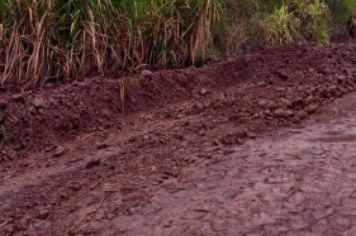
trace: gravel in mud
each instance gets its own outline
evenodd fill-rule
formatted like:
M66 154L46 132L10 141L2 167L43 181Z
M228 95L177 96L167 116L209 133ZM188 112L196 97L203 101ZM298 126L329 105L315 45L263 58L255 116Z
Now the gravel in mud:
M0 115L4 139L0 161L0 233L6 235L356 235L354 200L356 188L354 181L355 133L356 45L352 42L325 46L293 44L274 49L266 49L199 68L163 71L115 80L98 78L59 86L48 84L43 89L13 95L13 91L4 91L0 101Z

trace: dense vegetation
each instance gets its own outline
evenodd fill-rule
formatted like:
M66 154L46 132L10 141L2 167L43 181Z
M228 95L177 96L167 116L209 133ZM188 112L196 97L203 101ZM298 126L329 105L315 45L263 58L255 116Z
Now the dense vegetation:
M42 83L49 79L74 79L92 74L123 70L134 70L145 64L164 66L180 66L198 62L208 57L217 56L236 52L247 45L256 44L276 45L294 41L315 41L326 44L332 34L344 33L346 22L356 15L356 0L350 0L219 0L0 0L0 79L2 84L15 83L26 87Z

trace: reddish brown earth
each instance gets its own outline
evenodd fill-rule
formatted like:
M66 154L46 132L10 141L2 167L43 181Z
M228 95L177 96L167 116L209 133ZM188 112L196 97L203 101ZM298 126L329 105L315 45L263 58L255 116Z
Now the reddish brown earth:
M10 89L4 90L0 100L0 120L3 129L0 181L0 235L356 235L356 229L356 151L356 93L356 43L350 42L321 47L314 45L288 45L275 49L265 49L223 62L215 63L199 68L163 71L124 78L120 80L96 78L64 85L47 84L43 89L16 94Z

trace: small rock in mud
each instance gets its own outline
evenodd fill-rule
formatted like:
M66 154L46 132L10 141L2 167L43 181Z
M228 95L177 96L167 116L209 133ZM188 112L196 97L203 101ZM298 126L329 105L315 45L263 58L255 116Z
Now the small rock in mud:
M94 160L90 160L86 165L86 169L91 169L91 168L99 166L101 163L101 159L92 159Z
M129 143L132 143L136 141L136 136L132 136L134 137L130 137L128 140Z
M219 146L220 144L221 146L221 141L220 143L219 139L214 139L213 141L213 145Z
M340 75L336 75L336 79L339 84L340 84L344 83L346 79L345 75L339 74Z
M329 93L333 93L333 94L337 92L337 86L335 85L330 85L327 90L328 90Z
M306 109L307 113L311 114L315 112L317 110L318 106L314 104L309 105Z
M267 108L271 109L272 110L276 109L278 107L276 103L272 101L270 101L267 106Z
M232 137L230 136L226 136L221 139L221 143L225 145L232 145L233 143Z
M310 67L309 69L308 67L308 72L313 73L315 72L314 68Z
M194 104L193 108L197 110L198 111L200 111L204 109L204 105L201 103L196 103L198 104Z
M264 112L264 115L267 116L267 117L272 115L272 112L268 109L267 108Z
M277 92L279 92L284 93L286 90L286 88L282 87L278 87L276 88Z
M238 138L244 138L248 136L248 132L245 130L239 130L241 131L237 131L234 135Z
M8 102L4 99L0 99L0 108L1 110L5 110L7 106Z
M46 102L44 98L40 97L35 97L32 102L33 106L37 108L41 108L46 106Z
M225 227L226 229L225 221L222 219L215 218L217 219L213 219L210 223L210 227L215 231L220 231L221 233L224 229Z
M178 112L180 113L176 114L175 118L178 119L180 119L184 117L186 115L184 113Z
M258 214L256 214L254 215L251 220L251 224L255 227L258 227L264 225L271 224L275 223L275 220L269 215L266 213L262 212Z
M242 145L244 142L241 138L237 137L236 138L236 144L238 145Z
M262 81L261 81L257 83L257 86L262 87L266 86L267 85L266 82Z
M292 106L295 106L293 107L297 106L301 106L305 103L304 102L302 98L296 98L296 99L292 101Z
M109 212L107 213L106 214L106 219L111 220L115 217L115 215Z
M52 152L54 148L53 146L49 146L45 148L44 151L48 153L48 152Z
M279 76L280 79L284 80L288 80L289 77L287 73L283 71L278 71L274 72Z
M106 192L116 192L120 191L115 187L116 186L110 183L104 183L103 187L103 191Z
M199 94L203 96L209 93L209 91L205 88L201 88L199 92Z
M281 104L286 107L292 107L292 103L289 99L283 98L281 98L280 101Z
M313 102L315 99L314 97L310 95L311 96L309 96L304 100L304 104L308 104L307 105Z
M262 113L257 113L253 114L251 118L254 119L263 118L264 116L264 114Z
M140 75L141 75L142 78L151 79L152 79L153 75L153 73L149 70L142 70Z
M208 204L203 204L199 206L194 209L194 211L198 212L207 213L211 211L210 207L211 208L212 207Z
M308 113L303 110L299 110L301 111L298 111L296 115L298 118L302 120L303 119L305 119L308 115Z
M253 139L257 138L257 134L253 132L249 131L246 131L247 137L251 139Z
M109 147L109 145L105 143L99 143L99 145L98 143L96 147L97 149L98 150L105 149Z
M40 209L39 211L38 218L41 219L47 219L50 213L47 209Z
M349 92L350 92L350 87L346 85L342 85L344 86L340 86L340 88L339 88L341 93L345 94Z
M280 108L276 109L273 113L275 117L284 118L285 118L289 117L293 115L293 112L289 110L281 109L283 108Z
M57 146L55 150L53 155L54 157L58 157L62 155L67 151L66 148L65 148L62 146Z
M198 131L199 136L205 136L206 134L205 130L202 129Z
M17 94L12 95L12 99L16 101L19 101L23 99L24 95L21 93Z
M260 107L264 107L268 105L268 101L264 100L260 100L258 103L258 104Z
M79 183L72 181L68 183L68 188L71 190L75 191L79 191L81 189L81 185Z

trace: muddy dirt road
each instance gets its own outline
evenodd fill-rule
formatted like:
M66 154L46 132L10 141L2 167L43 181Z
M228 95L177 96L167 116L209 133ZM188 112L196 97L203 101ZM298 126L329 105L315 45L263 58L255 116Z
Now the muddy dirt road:
M306 127L297 129L285 129L272 137L258 139L234 148L223 160L205 166L191 172L181 181L173 181L156 189L150 206L143 213L128 217L120 217L112 222L100 226L98 232L113 233L109 226L114 223L124 235L351 235L356 235L356 158L356 92L332 104L322 118L306 123Z
M266 49L240 57L202 67L160 72L124 79L122 84L116 80L99 78L60 86L48 84L45 89L13 95L13 91L5 91L0 101L1 120L4 136L0 162L0 235L246 235L356 235L356 59L356 43L349 42L342 44L333 44L323 47L312 45L288 45L275 49Z

